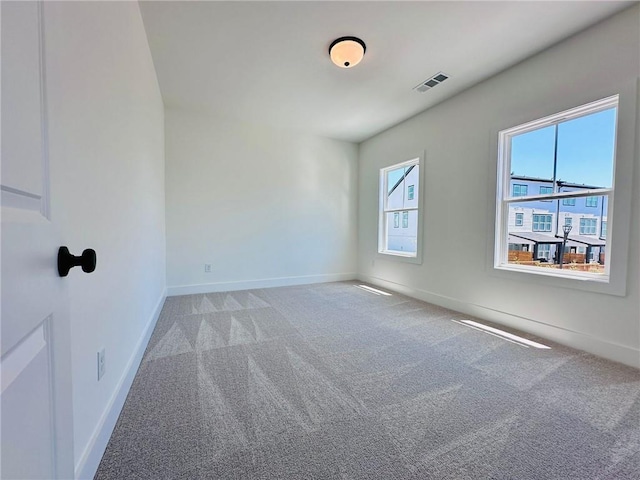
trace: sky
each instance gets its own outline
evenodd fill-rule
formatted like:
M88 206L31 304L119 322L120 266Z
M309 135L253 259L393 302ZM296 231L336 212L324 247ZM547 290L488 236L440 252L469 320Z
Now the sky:
M570 182L608 188L612 186L613 164L615 137L616 108L606 110L558 124L558 150L556 179ZM555 126L550 126L513 137L511 147L511 170L514 175L519 175L549 179L553 179Z
M387 182L388 194L390 194L393 188L400 178L404 175L405 171L409 169L409 167L402 167L388 172L388 180Z

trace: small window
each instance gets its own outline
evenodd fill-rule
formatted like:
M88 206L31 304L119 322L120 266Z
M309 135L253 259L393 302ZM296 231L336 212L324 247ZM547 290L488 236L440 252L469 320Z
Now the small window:
M514 197L527 196L528 194L528 185L520 184L514 184L513 187L513 191L512 196Z
M597 225L597 218L580 218L580 225L579 229L580 235L596 235Z
M588 197L586 197L586 207L597 207L598 205L598 197L592 196Z
M419 182L421 158L416 158L410 161L384 168L380 170L380 192L379 253L414 258L419 262L418 249L419 217L419 199L420 191Z
M602 221L601 226L601 237L602 239L606 239L607 233L607 221Z
M539 194L550 194L554 193L553 191L553 187L549 186L540 186ZM553 200L543 200L542 201L550 202Z
M523 218L524 214L522 213L516 213L515 216L515 226L523 226Z
M533 232L550 232L552 223L552 215L540 214L533 214Z
M507 129L499 131L495 250L494 268L573 278L591 278L608 282L610 262L606 261L588 267L562 268L556 246L564 235L562 226L573 226L570 235L602 235L607 245L592 244L592 250L602 254L609 251L611 239L602 223L612 214L613 186L619 97L615 95L598 101ZM537 243L537 256L544 256L543 251L550 247L550 262L524 262L509 253L509 242L514 243L514 237ZM516 211L531 219L531 224L517 221ZM578 219L580 214L584 215L578 226L572 224L572 217ZM534 192L529 193L527 185L537 185ZM548 241L540 235L551 237ZM535 197L545 195L544 199ZM586 207L590 207L587 215Z

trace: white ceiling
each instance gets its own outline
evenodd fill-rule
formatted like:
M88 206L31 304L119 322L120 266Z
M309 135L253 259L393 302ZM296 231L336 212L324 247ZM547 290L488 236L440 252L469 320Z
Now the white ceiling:
M328 137L359 142L416 114L634 3L613 1L522 2L162 2L142 1L141 8L165 106L207 112L243 121L293 129ZM351 69L341 69L331 63L327 50L333 39L346 35L358 36L366 42L367 51L362 63ZM445 83L423 94L412 91L413 87L440 70L451 76Z

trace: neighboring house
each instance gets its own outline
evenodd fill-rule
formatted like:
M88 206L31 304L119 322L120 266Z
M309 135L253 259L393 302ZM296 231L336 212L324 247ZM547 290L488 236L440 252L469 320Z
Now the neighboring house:
M603 264L606 243L608 199L606 195L601 195L555 200L533 200L510 204L509 212L509 251L531 252L531 255L513 256L519 260L529 257L535 260L558 263L560 258L558 254L564 239L563 226L571 225L565 251L565 261L596 262ZM554 192L553 180L531 177L511 175L510 190L511 197L530 197ZM578 184L557 180L555 187L557 192L562 192L599 189L598 186Z
M387 248L394 251L417 252L418 210L404 210L393 212L387 214L393 216L387 221L388 229L388 243ZM419 171L414 165L406 168L405 172L395 184L389 186L388 201L387 205L389 209L402 208L414 208L418 206L418 179Z

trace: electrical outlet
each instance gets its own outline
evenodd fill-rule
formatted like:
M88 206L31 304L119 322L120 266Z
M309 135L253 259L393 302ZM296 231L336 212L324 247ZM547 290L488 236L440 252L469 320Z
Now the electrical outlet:
M104 376L105 372L106 365L105 354L105 348L102 348L101 350L97 352L97 365L98 377L98 381Z
M204 272L207 273L211 273L211 264L205 264L204 267Z

